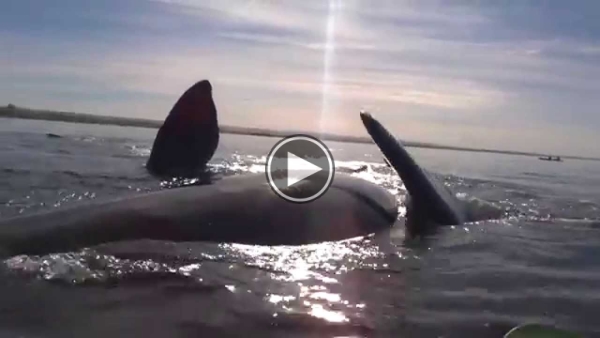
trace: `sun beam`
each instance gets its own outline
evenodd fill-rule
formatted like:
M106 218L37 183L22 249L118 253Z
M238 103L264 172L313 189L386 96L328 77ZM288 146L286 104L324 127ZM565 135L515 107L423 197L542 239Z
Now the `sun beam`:
M323 70L322 93L321 122L321 131L325 130L323 124L326 116L330 113L331 103L331 89L333 81L332 70L332 66L334 61L335 49L335 31L336 17L338 14L341 7L341 0L329 0L329 8L326 29L326 39L324 51L324 65Z

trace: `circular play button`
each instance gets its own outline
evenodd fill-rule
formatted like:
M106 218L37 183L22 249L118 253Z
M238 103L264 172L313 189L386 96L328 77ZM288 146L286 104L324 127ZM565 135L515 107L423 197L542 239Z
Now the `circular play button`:
M312 201L323 195L332 183L335 170L334 161L329 149L318 139L305 135L293 135L280 140L271 150L268 156L265 170L270 187L281 197L291 202L304 203Z

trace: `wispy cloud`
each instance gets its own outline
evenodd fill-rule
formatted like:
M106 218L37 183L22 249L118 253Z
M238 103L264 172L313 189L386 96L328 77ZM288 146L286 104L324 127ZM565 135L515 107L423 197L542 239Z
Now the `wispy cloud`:
M600 25L591 13L600 6L587 2L548 8L532 0L500 5L490 3L381 0L377 1L337 0L334 45L328 46L325 35L331 3L318 0L293 1L255 0L133 0L93 2L66 0L50 3L25 0L5 6L0 16L0 43L7 52L0 53L0 101L39 107L162 119L183 90L202 77L212 80L222 123L282 129L325 129L338 133L364 133L356 114L361 109L370 109L405 139L461 145L586 154L599 151L585 144L599 141L600 116L597 112L600 69ZM327 95L331 105L325 116L321 115L325 51L331 46L334 52Z

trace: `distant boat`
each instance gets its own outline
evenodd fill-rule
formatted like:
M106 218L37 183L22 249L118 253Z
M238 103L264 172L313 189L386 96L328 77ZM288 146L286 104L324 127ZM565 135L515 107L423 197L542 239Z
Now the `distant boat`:
M562 162L562 159L558 156L555 157L551 156L547 156L545 157L539 157L539 160L549 161Z

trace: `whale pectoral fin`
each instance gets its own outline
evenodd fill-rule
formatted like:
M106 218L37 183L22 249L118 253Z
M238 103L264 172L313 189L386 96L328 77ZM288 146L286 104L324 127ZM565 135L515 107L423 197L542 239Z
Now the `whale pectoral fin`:
M416 237L421 236L428 235L432 234L435 230L435 224L428 216L428 211L419 204L415 204L412 200L410 195L405 199L406 212L405 223L406 235L410 237ZM416 208L422 208L420 210Z
M152 150L146 167L153 175L165 177L186 177L195 176L204 169L216 150L219 140L219 131L216 107L212 97L212 86L208 80L198 82L188 89L179 99L171 110L158 132L153 144Z
M463 223L466 217L463 213L459 203L454 196L444 185L437 182L424 170L418 165L398 140L378 121L366 112L361 112L360 115L364 125L370 135L387 160L390 166L398 173L404 184L413 204L413 213L407 219L411 232L415 233L425 230L433 224L448 225L457 225Z

